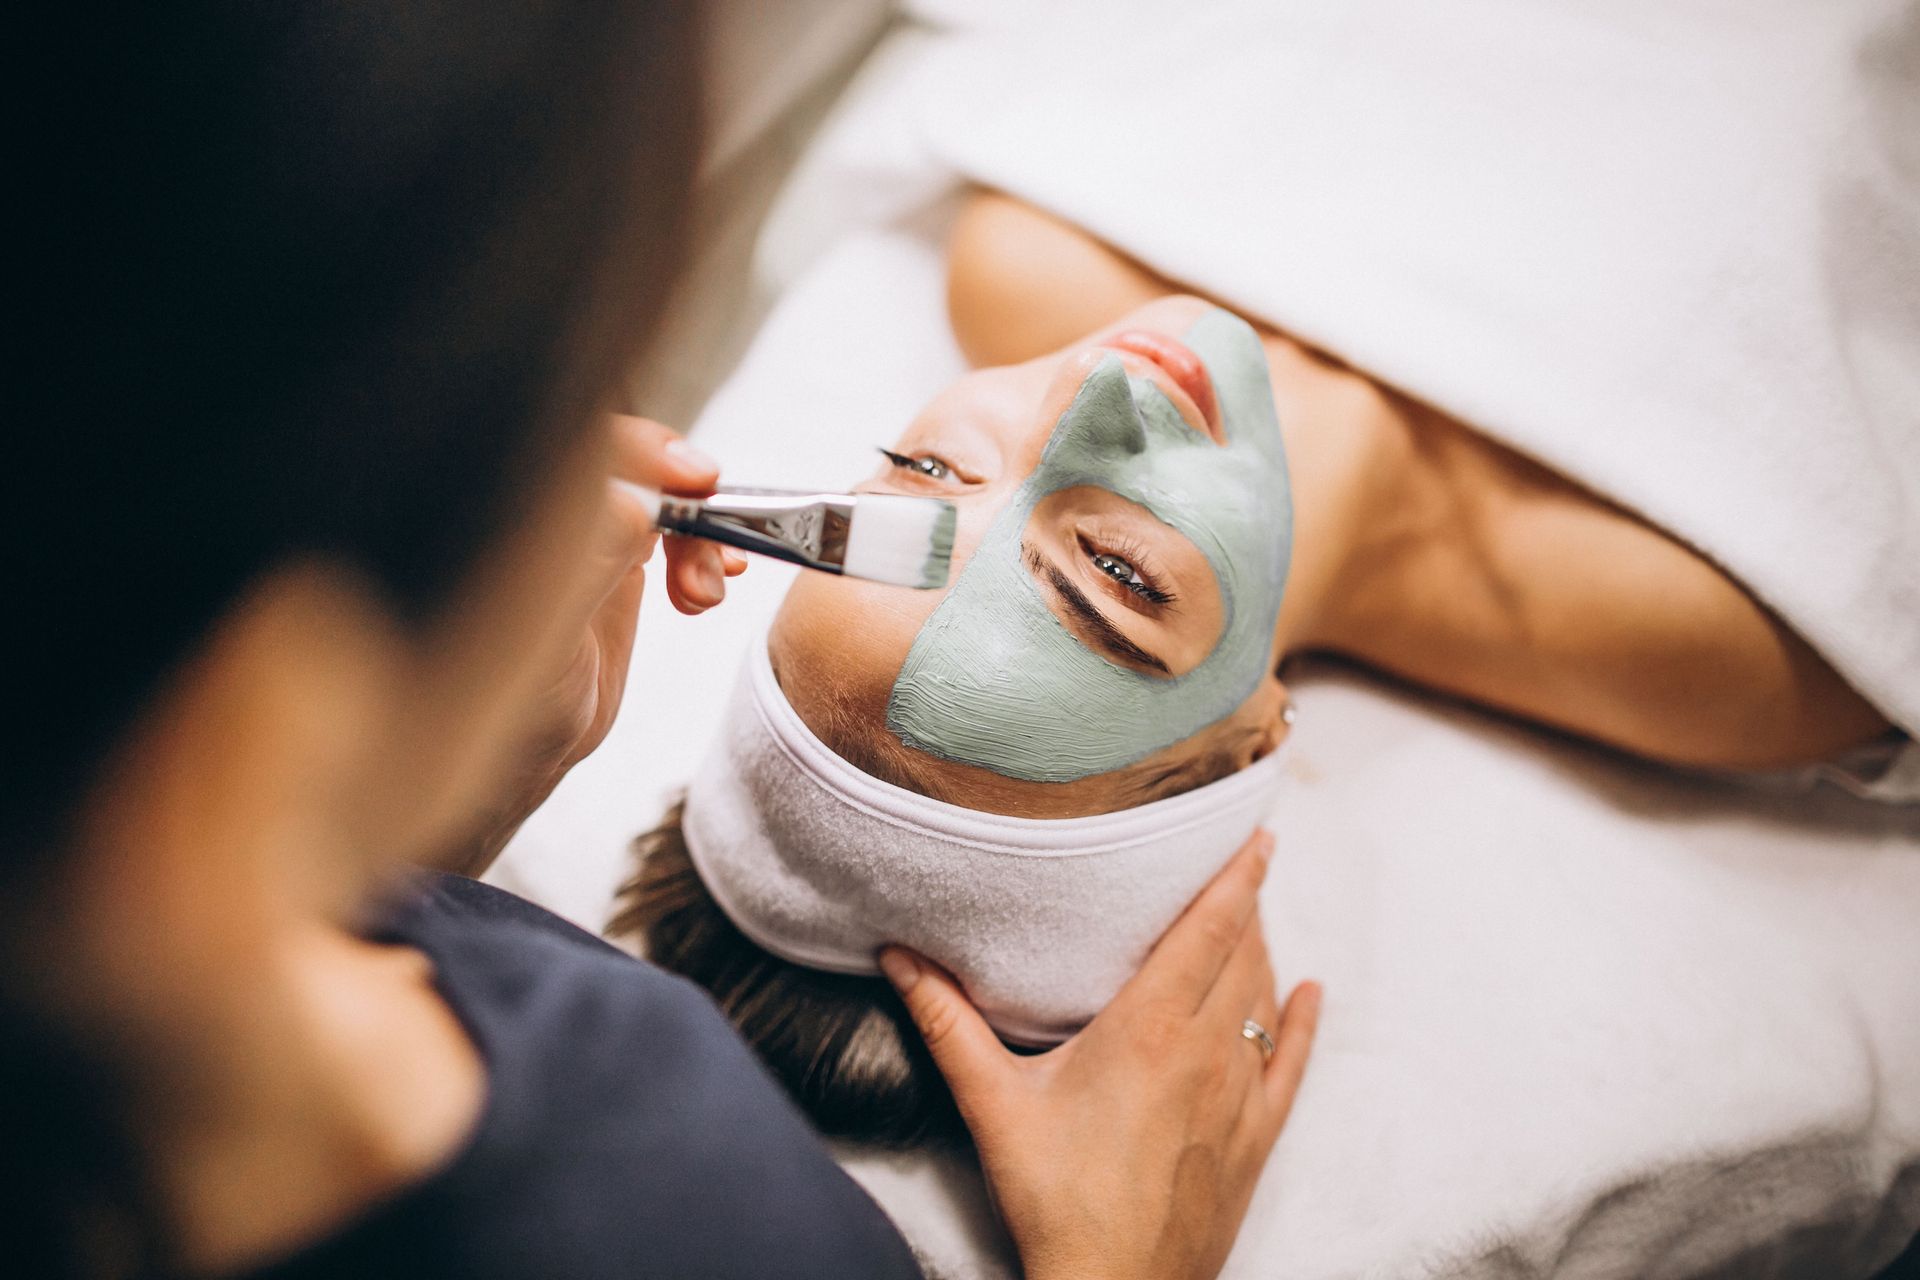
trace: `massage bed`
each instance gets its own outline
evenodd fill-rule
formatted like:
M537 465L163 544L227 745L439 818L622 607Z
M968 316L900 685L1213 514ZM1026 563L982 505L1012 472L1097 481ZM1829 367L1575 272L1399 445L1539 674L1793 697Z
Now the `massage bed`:
M1913 757L1889 742L1873 760L1772 778L1701 776L1650 766L1316 659L1286 671L1299 712L1270 818L1279 849L1261 906L1279 980L1323 979L1327 1009L1308 1078L1224 1273L1229 1278L1442 1277L1872 1277L1920 1227L1920 811L1903 779ZM747 282L723 351L745 353L729 368L684 357L676 376L705 400L691 433L740 482L840 485L871 470L874 450L964 367L945 324L940 239L966 177L995 177L938 140L953 124L925 96L957 67L954 44L983 36L932 3L902 21L875 4L829 6L840 38L813 50L814 76L784 66L784 97L726 133L732 159L776 156L771 215L733 238L752 258L717 268ZM655 822L714 730L745 648L762 633L793 571L757 562L717 612L686 620L652 596L637 641L646 656L611 736L516 837L490 878L596 930L630 868L629 840ZM899 1224L932 1276L954 1280L1018 1275L975 1168L964 1157L846 1151L842 1159ZM765 141L825 98L825 121L785 153ZM1841 644L1876 674L1904 636ZM986 5L973 23L997 40L1017 18ZM1518 410L1493 397L1490 421Z

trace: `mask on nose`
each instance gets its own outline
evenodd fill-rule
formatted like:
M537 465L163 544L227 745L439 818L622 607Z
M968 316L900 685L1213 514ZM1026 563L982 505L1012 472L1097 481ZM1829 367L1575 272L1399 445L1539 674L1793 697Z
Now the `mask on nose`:
M1126 767L1226 717L1240 706L1268 673L1272 642L1290 559L1292 512L1287 469L1262 346L1249 324L1218 308L1199 318L1183 339L1207 367L1227 440L1224 447L1192 428L1152 380L1129 376L1116 356L1097 365L1055 426L1037 465L993 523L954 586L920 629L890 696L886 725L907 746L1028 782L1068 782ZM1051 493L1093 485L1140 505L1195 544L1215 573L1225 613L1216 647L1195 668L1175 678L1154 677L1110 662L1081 643L1051 609L1022 559L1022 540L1035 506Z

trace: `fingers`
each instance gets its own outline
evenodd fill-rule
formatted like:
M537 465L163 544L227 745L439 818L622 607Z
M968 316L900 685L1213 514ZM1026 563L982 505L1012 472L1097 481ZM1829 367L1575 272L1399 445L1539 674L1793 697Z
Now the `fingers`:
M1256 996L1252 1006L1245 1012L1244 1017L1253 1020L1272 1036L1277 1036L1283 1014L1269 977L1268 984L1262 992ZM1263 1057L1263 1066L1271 1060Z
M713 492L720 473L716 462L664 425L647 419L620 416L614 419L615 456L615 477L673 493L699 497ZM745 571L746 557L706 541L670 536L666 539L667 565L665 583L669 599L680 612L696 616L724 600L726 579Z
M615 477L607 486L606 531L602 544L606 558L607 577L602 596L613 591L628 572L645 563L652 555L657 539L648 503L630 483Z
M1115 1000L1162 999L1187 1012L1198 1011L1240 942L1257 904L1257 892L1272 852L1272 838L1266 831L1257 831L1163 936L1140 971Z
M1269 1121L1275 1134L1284 1125L1302 1080L1317 1030L1323 990L1318 982L1302 982L1294 989L1279 1016L1278 1029L1272 1032L1277 1047L1266 1067L1263 1085L1270 1112Z
M667 576L669 597L679 611L694 616L722 602L725 597L726 581L745 572L750 562L745 555L718 544L670 534L666 539L668 566Z
M723 548L719 544L669 534L665 539L667 558L666 584L669 598L680 613L696 615L723 602L728 571Z
M1273 979L1263 931L1257 911L1247 918L1240 939L1213 986L1202 1002L1200 1016L1212 1022L1221 1022L1236 1027L1248 1016L1261 1020L1256 1010L1263 1004L1272 1004ZM1262 1025L1271 1028L1275 1023L1263 1020Z
M719 477L718 464L665 425L648 419L618 415L613 418L615 450L613 470L617 477L669 492L697 497L712 493Z
M938 967L902 948L890 947L883 950L878 961L898 993L937 1066L943 1074L964 1117L972 1117L991 1107L991 1100L1013 1058L956 983Z

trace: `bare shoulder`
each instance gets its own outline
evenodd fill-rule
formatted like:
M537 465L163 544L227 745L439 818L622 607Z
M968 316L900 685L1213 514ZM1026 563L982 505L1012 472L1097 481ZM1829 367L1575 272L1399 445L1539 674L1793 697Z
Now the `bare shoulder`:
M1013 197L983 189L969 197L952 228L947 248L947 296L950 321L960 347L974 366L1016 363L1056 350L1149 300L1180 289L1074 225Z

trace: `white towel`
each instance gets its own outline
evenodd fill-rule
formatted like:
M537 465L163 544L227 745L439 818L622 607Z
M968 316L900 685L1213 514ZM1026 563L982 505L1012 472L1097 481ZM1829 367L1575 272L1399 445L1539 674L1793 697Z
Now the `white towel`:
M924 69L914 91L914 125L940 158L966 175L1055 211L1164 273L1324 347L1636 511L1724 566L1789 622L1898 725L1920 730L1920 6L1893 0L1461 0L1441 6L1418 0L1221 0L1201 5L1052 3L984 9L920 0L921 14L979 32Z
M1029 1045L1058 1044L1091 1019L1138 968L1156 940L1252 832L1275 799L1281 752L1198 790L1119 812L1076 819L1032 819L989 814L941 802L869 776L839 757L813 734L783 694L762 641L753 644L717 740L689 788L683 826L689 852L702 879L728 918L764 949L799 964L835 972L874 974L878 949L891 942L907 946L949 969L1002 1037Z

